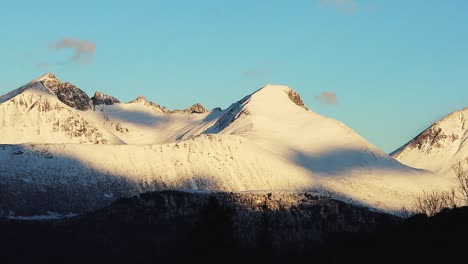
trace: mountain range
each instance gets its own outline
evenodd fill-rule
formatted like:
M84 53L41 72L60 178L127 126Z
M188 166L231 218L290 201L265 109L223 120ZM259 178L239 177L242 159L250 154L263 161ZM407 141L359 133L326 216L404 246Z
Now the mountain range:
M232 192L304 192L313 191L345 201L388 212L398 212L424 190L448 188L453 182L452 178L439 175L448 172L451 164L467 158L465 114L467 109L452 114L424 132L390 156L368 142L354 131L339 121L319 115L306 106L297 92L287 86L267 85L234 103L225 110L218 108L207 110L200 103L183 110L170 110L141 96L127 103L122 103L115 97L98 92L91 97L73 84L59 81L54 74L48 73L13 91L0 97L0 209L12 217L33 215L81 213L105 206L121 197L134 195L148 191L173 189L197 192L221 191Z

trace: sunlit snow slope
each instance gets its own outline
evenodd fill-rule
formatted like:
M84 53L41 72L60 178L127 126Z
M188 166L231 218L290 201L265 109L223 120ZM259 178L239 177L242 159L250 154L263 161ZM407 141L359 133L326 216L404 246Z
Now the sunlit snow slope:
M171 111L142 97L128 103L121 103L117 100L103 100L110 97L98 92L99 98L89 99L89 107L84 103L87 99L76 86L56 80L54 75L48 74L0 98L0 143L13 145L0 145L0 188L8 191L0 193L0 206L18 213L38 209L54 212L79 212L105 205L119 197L156 189L166 189L242 191L297 191L318 190L342 199L385 210L397 210L412 201L414 195L423 190L448 187L447 180L427 171L419 170L403 165L370 144L352 130L340 122L312 112L305 106L298 93L286 86L268 85L235 103L225 110L217 109L206 111L199 103L185 110ZM49 90L48 85L59 88ZM101 143L97 144L75 144L71 143Z

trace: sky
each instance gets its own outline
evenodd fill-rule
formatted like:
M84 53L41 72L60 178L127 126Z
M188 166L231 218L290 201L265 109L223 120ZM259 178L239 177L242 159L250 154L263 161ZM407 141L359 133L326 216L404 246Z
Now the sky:
M387 152L395 150L434 122L451 112L468 106L468 0L414 0L247 0L225 1L221 0L121 1L57 1L16 0L0 2L0 94L6 93L48 72L54 72L59 79L73 83L92 96L96 90L113 95L123 101L130 101L139 95L170 108L185 108L198 101L208 108L225 107L267 84L280 84L287 85L299 92L307 106L314 112L340 120L373 144Z

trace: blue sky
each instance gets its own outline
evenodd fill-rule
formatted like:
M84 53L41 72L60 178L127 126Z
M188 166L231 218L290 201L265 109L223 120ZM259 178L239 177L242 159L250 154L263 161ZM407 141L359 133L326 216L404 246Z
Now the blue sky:
M23 1L1 1L0 32L0 93L3 94L47 72L54 72L60 79L74 83L91 95L97 90L114 95L123 101L128 101L141 94L154 101L172 108L184 108L198 101L209 108L224 107L268 83L288 85L299 92L311 110L338 119L352 128L369 141L388 152L400 146L433 122L452 111L468 106L468 1L462 0L445 1L439 0L367 0L233 0L111 1ZM73 49L49 49L64 38L72 39L95 45L95 52L85 53L87 60L72 60L75 55ZM325 91L336 93L338 104L329 105L315 99Z

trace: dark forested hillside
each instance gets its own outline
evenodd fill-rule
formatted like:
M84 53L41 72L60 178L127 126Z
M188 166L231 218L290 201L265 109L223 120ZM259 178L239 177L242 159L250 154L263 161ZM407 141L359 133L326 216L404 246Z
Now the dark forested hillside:
M3 219L0 225L0 247L3 263L23 262L28 263L39 260L84 263L104 262L149 263L185 261L228 263L283 263L287 262L316 263L439 263L460 257L467 243L454 239L467 234L468 208L445 211L430 218L419 215L406 220L310 193L299 194L287 193L217 193L206 194L165 191L148 193L135 197L122 199L108 207L74 218L50 221L23 221Z

